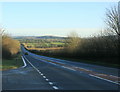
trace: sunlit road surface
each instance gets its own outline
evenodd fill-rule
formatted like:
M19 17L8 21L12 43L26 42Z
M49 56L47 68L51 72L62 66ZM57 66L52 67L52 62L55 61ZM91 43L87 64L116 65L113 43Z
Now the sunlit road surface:
M105 67L96 65L87 64L75 62L53 58L48 57L44 56L37 55L29 52L24 49L24 47L21 47L22 53L22 59L24 63L24 66L20 68L6 71L3 71L3 90L119 90L120 83L119 85L120 78L118 77L119 71L118 69ZM28 55L23 54L27 51Z

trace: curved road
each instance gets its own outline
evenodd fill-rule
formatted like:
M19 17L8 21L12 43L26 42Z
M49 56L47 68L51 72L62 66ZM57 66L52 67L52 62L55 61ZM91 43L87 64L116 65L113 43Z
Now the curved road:
M119 79L118 75L119 69L111 68L95 65L88 64L75 62L53 58L38 55L31 53L24 49L25 48L21 46L22 54L22 58L25 66L22 67L22 68L5 71L3 73L3 90L119 90ZM23 54L27 51L28 55Z

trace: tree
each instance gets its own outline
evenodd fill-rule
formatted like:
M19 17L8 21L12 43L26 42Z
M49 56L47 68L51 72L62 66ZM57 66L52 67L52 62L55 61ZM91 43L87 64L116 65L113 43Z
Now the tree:
M115 7L111 7L111 9L107 9L106 16L106 20L105 21L107 25L107 29L111 31L113 33L115 33L120 39L120 29L119 16L119 11L117 6L113 6Z
M76 32L71 32L68 36L68 38L67 38L65 43L69 53L71 53L76 52L76 51L78 48L80 42L80 38Z
M2 36L5 30L4 29L0 29L0 36Z

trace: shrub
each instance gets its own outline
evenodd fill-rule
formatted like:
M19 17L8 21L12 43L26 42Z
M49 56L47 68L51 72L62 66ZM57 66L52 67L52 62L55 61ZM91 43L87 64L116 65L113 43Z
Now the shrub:
M3 35L5 36L2 36L2 57L5 58L11 58L15 56L19 51L20 47L20 45L19 41L13 39L7 35Z

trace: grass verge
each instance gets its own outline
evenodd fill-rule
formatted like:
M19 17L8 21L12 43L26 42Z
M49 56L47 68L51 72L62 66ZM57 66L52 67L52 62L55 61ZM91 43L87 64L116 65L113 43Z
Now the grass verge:
M75 62L85 63L90 64L99 65L107 67L115 68L119 68L120 66L119 64L113 64L109 63L101 62L103 60L98 60L92 59L88 60L90 59L86 60L88 59L79 59L71 58L57 57L53 57L55 58L64 59L62 60L67 60Z
M119 64L115 63L109 63L109 61L118 61L118 58L102 58L104 59L100 58L95 58L97 59L93 58L87 59L88 58L83 59L85 58L72 58L59 56L51 55L44 55L45 56L57 58L65 60L67 60L75 62L85 63L90 64L99 65L107 67L115 68L119 68L120 66ZM33 52L31 53L39 54L37 55L41 55L43 54ZM31 52L30 50L27 51L30 51Z
M2 59L2 65L0 65L0 70L6 70L11 69L15 69L20 67L23 66L23 62L21 56L22 55L18 55L16 58L10 59Z

